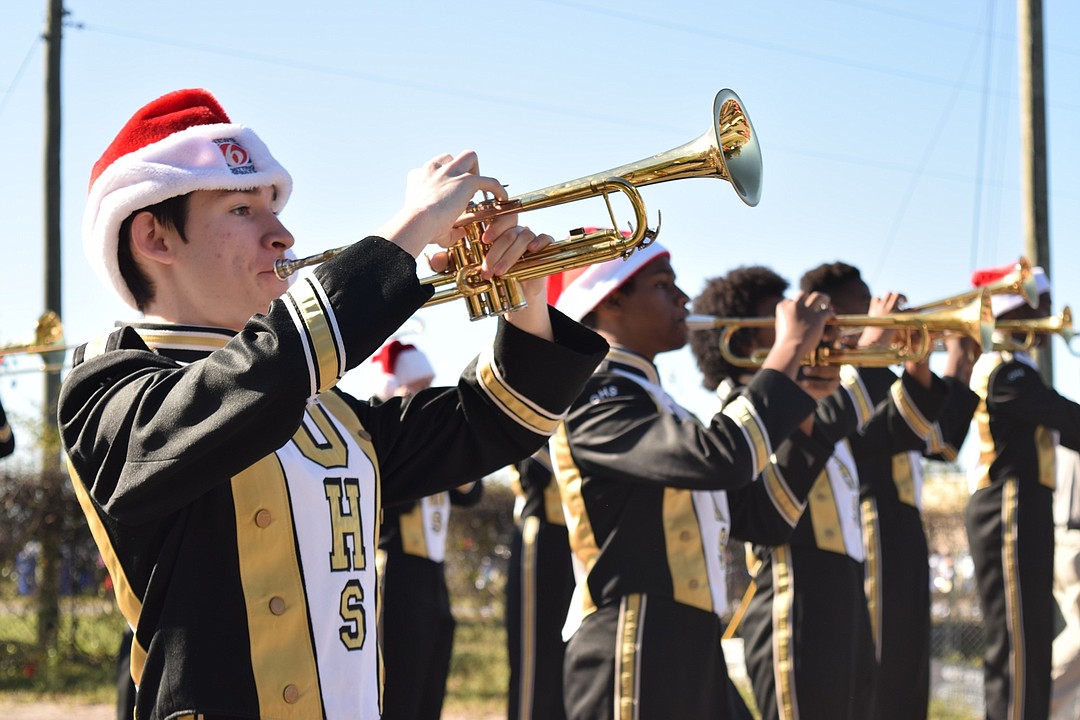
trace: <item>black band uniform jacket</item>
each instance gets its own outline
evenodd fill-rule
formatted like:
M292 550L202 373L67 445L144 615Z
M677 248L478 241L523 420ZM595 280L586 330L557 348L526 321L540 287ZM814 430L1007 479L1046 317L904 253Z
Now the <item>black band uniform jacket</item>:
M115 585L119 607L135 631L131 668L139 687L137 711L139 718L169 718L198 713L248 718L377 718L380 712L375 563L379 507L429 495L518 460L542 445L607 348L600 337L552 311L556 343L546 342L500 321L494 346L467 368L456 388L436 388L374 406L334 390L337 379L368 356L431 296L431 287L419 285L413 258L379 237L362 240L297 282L262 315L254 315L239 334L204 328L128 325L82 348L61 390L58 419L75 489Z

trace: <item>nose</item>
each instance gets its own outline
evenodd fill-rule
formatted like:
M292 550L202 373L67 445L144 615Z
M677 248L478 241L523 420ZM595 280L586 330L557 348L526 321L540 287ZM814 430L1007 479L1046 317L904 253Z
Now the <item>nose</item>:
M264 240L273 248L280 250L286 250L294 246L295 240L293 236L276 215L271 215L272 219Z

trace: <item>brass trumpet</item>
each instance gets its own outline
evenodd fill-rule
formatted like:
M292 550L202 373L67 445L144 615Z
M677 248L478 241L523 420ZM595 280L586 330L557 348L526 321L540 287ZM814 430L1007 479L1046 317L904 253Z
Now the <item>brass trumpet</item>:
M465 238L447 249L451 265L444 271L420 280L421 284L434 286L437 290L426 306L461 298L466 301L471 320L505 313L525 306L520 282L629 255L655 238L658 231L649 229L644 203L637 188L650 184L695 177L715 177L728 181L746 205L756 206L761 193L762 163L758 140L742 102L734 92L724 88L714 98L711 128L693 141L643 160L504 200L487 200L471 204L454 226L465 229ZM568 239L556 242L539 252L522 258L503 276L485 281L479 273L487 248L480 240L485 223L498 216L551 207L593 197L604 197L614 227L618 226L611 209L610 194L620 191L628 197L635 215L629 238L617 230L602 230L591 233L572 231ZM275 273L283 279L303 267L320 263L345 250L345 246L301 259L276 261Z
M1022 351L1030 351L1035 345L1037 336L1043 334L1056 334L1063 338L1070 352L1074 355L1080 354L1072 347L1072 340L1077 334L1072 328L1072 316L1070 307L1066 305L1058 315L1042 318L1019 320L1005 320L997 322L997 329L1003 332L1008 339L997 342L993 345L994 350L1015 352ZM1014 339L1017 334L1023 334L1022 339Z
M936 312L967 305L983 292L990 294L1018 294L1033 308L1039 306L1039 297L1035 277L1030 263L1025 257L1020 257L1015 266L1013 271L991 284L925 304L904 309L910 313ZM988 337L981 345L984 349L989 347L990 341Z
M965 304L954 304L946 308L930 311L892 313L880 316L860 315L839 315L826 321L827 326L851 329L878 327L898 331L903 339L888 347L840 348L821 346L802 360L804 366L832 366L846 364L863 367L885 367L909 361L924 361L934 349L936 334L950 332L962 333L974 339L983 348L990 348L994 322L989 293L980 288ZM757 351L750 356L739 356L729 347L734 333L741 329L771 327L776 323L774 317L746 318L728 318L703 315L690 315L686 321L689 329L695 331L722 328L719 344L721 354L729 364L739 367L757 368L763 364L767 351Z
M40 316L35 327L34 339L27 343L14 343L0 346L0 358L10 355L38 353L42 354L61 351L69 348L64 343L62 324L60 319L56 312L50 310Z

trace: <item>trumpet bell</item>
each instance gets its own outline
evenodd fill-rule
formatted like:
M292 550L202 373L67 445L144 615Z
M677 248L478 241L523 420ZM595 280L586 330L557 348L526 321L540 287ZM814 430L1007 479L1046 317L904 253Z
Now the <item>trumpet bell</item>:
M738 95L730 89L723 89L714 96L711 128L692 141L642 160L611 169L603 174L621 177L637 187L673 180L695 177L713 177L729 181L743 202L752 207L757 205L761 195L763 171L763 161L757 135Z

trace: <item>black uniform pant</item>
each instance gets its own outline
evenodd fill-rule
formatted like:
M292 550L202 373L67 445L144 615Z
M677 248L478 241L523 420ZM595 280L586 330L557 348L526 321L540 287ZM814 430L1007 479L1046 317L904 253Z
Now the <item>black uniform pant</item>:
M133 720L134 716L136 689L131 675L130 652L134 635L130 627L125 627L118 652L116 677L117 681L117 720Z
M775 547L756 574L756 590L741 624L746 664L762 720L867 720L873 702L874 656L863 586L863 564L847 556L803 545Z
M930 626L929 553L920 510L893 498L863 500L864 537L867 545L866 572L867 600L878 666L874 707L871 717L875 720L924 720L928 714L930 671Z
M525 518L513 536L506 591L506 616L507 646L510 670L508 694L508 720L560 720L564 719L562 674L565 645L561 635L574 586L574 579L566 526L550 524L534 516Z
M623 597L618 603L604 605L585 619L567 645L564 680L567 717L571 720L749 720L752 716L729 678L721 644L723 628L720 619L713 613L677 603L669 598L657 595L634 594Z
M451 657L455 622L453 618L442 563L391 551L387 556L384 574L382 619L383 629L381 638L385 673L382 720L438 720L441 714Z
M1052 490L1037 483L1006 479L973 493L966 512L966 527L975 570L986 640L984 674L987 720L1025 720L1048 717L1050 695L1054 605L1052 591L1053 579L1054 529L1052 517Z

